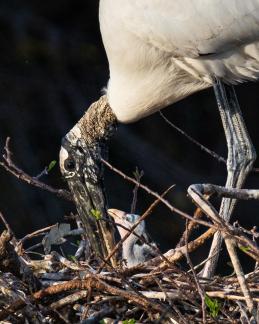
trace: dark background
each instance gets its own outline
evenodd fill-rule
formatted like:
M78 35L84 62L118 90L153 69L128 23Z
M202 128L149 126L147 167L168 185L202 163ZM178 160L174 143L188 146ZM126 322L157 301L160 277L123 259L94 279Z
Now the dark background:
M6 136L11 136L11 143L15 161L29 174L36 175L53 160L58 160L59 148L61 139L72 127L82 115L87 107L100 96L102 88L106 86L109 75L107 61L100 37L98 22L98 1L90 0L21 1L17 0L2 1L0 7L0 147L2 152ZM167 125L157 113L139 122L129 125L122 125L112 142L110 153L110 162L131 176L136 166L146 172L142 181L156 191L161 192L170 185L177 184L169 196L170 201L179 208L190 213L194 212L194 207L186 196L187 187L193 183L208 182L224 184L226 176L225 167L204 153ZM75 210L73 205L63 201L50 194L24 184L0 169L0 208L18 237L41 227L63 220L63 216ZM223 131L212 90L207 90L192 96L163 111L167 117L184 130L205 145L226 157L226 148ZM154 239L158 242L163 250L173 247L179 238L185 222L161 206L151 216L148 221L148 229ZM237 87L237 92L248 128L256 148L259 148L258 129L258 84L249 83ZM107 170L106 175L106 183L110 206L128 211L131 204L133 186ZM258 202L240 202L233 218L238 219L242 225L249 228L258 223ZM57 165L44 181L56 187L65 187ZM138 213L142 213L152 202L152 198L141 191L138 200ZM254 174L249 177L247 187L259 188L259 175ZM195 255L201 258L201 251Z

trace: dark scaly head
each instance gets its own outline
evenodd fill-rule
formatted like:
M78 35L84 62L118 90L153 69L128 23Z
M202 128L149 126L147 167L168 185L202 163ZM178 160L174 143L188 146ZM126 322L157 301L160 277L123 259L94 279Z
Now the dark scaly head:
M63 175L67 181L74 198L79 216L86 231L86 234L94 250L104 256L111 252L114 242L114 230L112 224L101 220L107 217L107 205L103 181L103 165L101 161L102 158L106 159L108 154L108 141L115 132L117 123L116 118L109 105L106 96L102 96L98 101L92 104L80 120L63 139L60 154L60 168Z

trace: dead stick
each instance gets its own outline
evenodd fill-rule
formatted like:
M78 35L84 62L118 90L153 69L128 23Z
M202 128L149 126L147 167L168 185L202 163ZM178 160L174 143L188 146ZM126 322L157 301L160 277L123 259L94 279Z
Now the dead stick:
M165 308L158 304L145 299L145 298L138 295L129 291L123 290L113 286L108 285L108 284L94 276L91 276L83 280L73 280L66 283L60 284L46 288L37 292L33 295L35 299L41 299L44 297L72 290L87 290L91 288L101 291L105 291L113 295L123 297L123 298L131 301L135 304L142 307L143 309L151 311L152 310L160 312L164 312Z
M205 297L205 293L200 283L195 271L191 260L189 255L188 244L188 239L189 235L188 230L188 221L186 221L185 241L186 249L186 258L187 262L189 265L195 281L199 295L200 295L202 303L202 313L203 323L206 324L206 316Z
M167 200L163 198L157 193L153 191L146 186L140 183L140 184L134 179L133 178L128 176L118 169L112 166L110 163L103 159L101 159L102 162L113 171L118 174L123 178L128 181L135 184L139 184L139 187L145 191L149 194L158 199L173 212L187 219L195 222L210 228L213 227L217 229L218 228L214 225L205 221L203 221L199 219L195 219L191 216L186 213L185 213L173 206Z
M228 252L235 272L242 291L244 295L247 306L251 314L256 318L256 309L254 308L254 304L248 287L246 283L246 282L243 270L236 252L235 248L235 244L236 244L233 240L233 239L225 235L223 235Z
M0 162L0 166L20 180L24 181L25 182L30 185L32 185L43 190L50 192L61 198L65 199L66 200L73 201L72 196L69 192L63 189L57 189L50 186L29 175L21 169L17 167L13 161L12 160L12 155L13 155L10 149L10 138L9 136L6 140L6 143L4 148L6 153L6 154L3 155L4 161Z

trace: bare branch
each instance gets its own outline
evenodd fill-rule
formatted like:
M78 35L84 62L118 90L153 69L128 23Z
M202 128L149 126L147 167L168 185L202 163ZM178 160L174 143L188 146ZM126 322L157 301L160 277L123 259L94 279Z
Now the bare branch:
M222 163L226 164L226 159L225 159L213 151L209 149L200 143L196 140L174 124L167 118L165 116L161 111L159 111L160 115L165 121L166 123L176 130L186 138L201 149L201 150L205 152L211 156L219 162Z
M3 156L4 161L0 162L0 166L2 166L5 170L13 175L20 180L27 183L28 184L49 192L54 194L60 198L62 198L69 201L73 201L72 196L69 192L63 189L59 189L53 188L53 187L42 182L36 178L29 175L24 171L15 165L15 164L12 159L12 153L10 149L10 138L9 136L6 140L5 148L4 148L6 153Z

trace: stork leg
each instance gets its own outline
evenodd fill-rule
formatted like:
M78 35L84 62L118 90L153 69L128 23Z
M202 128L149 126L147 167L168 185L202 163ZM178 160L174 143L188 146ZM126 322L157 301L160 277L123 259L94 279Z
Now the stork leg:
M256 158L256 153L248 133L246 127L233 86L223 84L220 80L215 80L214 89L218 107L222 121L227 143L228 152L227 163L227 180L225 186L227 188L235 188L240 189L243 185L253 166L253 164ZM218 231L214 236L209 255L209 259L205 265L201 276L208 278L213 276L215 271L222 242L222 237ZM237 200L229 198L223 198L221 203L219 215L225 220L229 221Z

